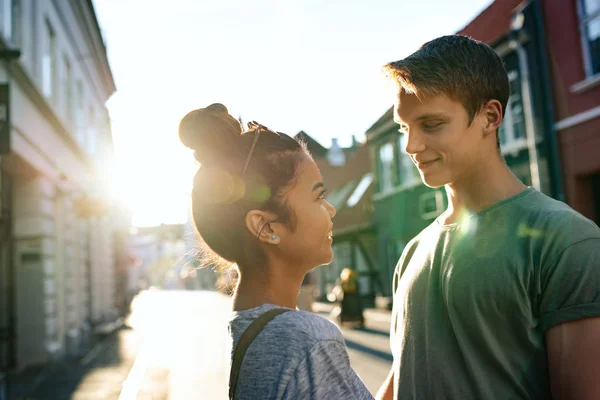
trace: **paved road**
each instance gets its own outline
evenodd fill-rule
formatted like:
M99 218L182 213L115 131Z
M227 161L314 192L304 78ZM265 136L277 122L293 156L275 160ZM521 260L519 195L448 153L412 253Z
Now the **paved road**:
M27 399L72 399L79 400L112 399L119 400L140 399L165 400L194 399L227 399L228 369L227 320L231 306L231 298L214 292L170 291L147 291L138 296L132 305L132 314L126 323L132 329L122 329L100 344L81 360L57 366L44 382L35 382L35 386ZM351 364L374 394L392 366L388 337L389 313L366 312L366 329L360 330L347 327L342 328L349 350ZM326 310L320 309L320 314L327 317Z

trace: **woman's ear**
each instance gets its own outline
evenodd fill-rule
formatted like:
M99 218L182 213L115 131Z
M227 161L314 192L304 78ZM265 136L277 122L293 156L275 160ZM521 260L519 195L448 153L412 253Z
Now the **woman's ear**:
M247 213L245 221L247 228L253 236L258 238L261 242L272 244L278 244L280 240L280 237L276 231L276 228L273 223L277 219L274 214L260 210L252 210Z

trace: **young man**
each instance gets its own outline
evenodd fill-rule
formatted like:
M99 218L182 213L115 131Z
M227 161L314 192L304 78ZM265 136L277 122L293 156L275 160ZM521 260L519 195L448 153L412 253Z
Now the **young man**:
M502 61L488 45L455 34L433 40L405 59L385 65L385 69L399 84L394 116L406 138L406 151L416 165L425 184L433 188L445 186L448 200L448 209L407 245L397 265L394 280L394 306L391 331L391 344L395 365L377 397L386 399L600 399L600 228L568 206L524 185L510 172L499 150L498 131L509 96L509 83Z

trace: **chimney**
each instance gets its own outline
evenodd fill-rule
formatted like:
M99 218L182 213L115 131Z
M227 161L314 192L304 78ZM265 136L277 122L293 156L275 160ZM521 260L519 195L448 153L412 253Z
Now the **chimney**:
M346 158L344 153L342 149L339 145L337 138L332 138L332 143L331 147L328 151L327 156L328 162L329 160L330 165L337 167L344 166L346 162Z

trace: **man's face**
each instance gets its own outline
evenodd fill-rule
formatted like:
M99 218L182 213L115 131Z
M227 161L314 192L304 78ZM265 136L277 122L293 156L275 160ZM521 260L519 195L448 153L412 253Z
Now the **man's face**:
M406 136L406 146L404 150L411 158L417 167L424 183L429 187L436 188L465 179L477 169L483 153L481 126L476 117L470 127L467 112L462 104L443 95L434 96L420 100L415 95L402 93L399 97L394 110L394 119L400 125L400 129Z

